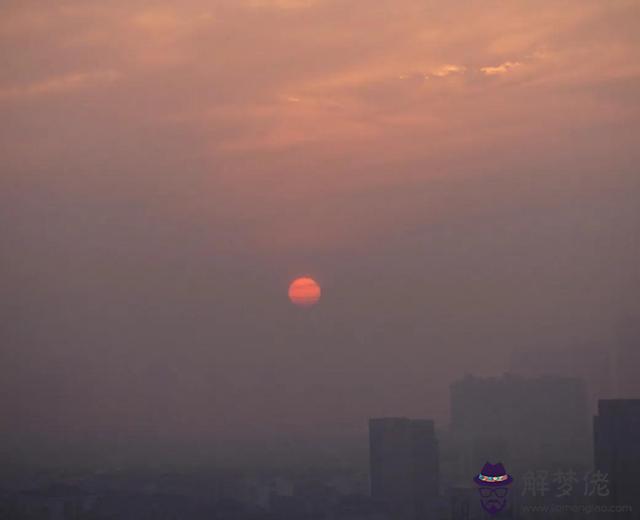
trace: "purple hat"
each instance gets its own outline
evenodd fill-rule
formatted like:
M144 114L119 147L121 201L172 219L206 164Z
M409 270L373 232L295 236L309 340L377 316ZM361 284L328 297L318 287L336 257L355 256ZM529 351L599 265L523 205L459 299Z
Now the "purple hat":
M494 465L488 462L483 467L480 473L474 477L474 482L479 485L484 486L491 486L493 487L509 485L513 482L513 478L507 474L502 463L498 463Z

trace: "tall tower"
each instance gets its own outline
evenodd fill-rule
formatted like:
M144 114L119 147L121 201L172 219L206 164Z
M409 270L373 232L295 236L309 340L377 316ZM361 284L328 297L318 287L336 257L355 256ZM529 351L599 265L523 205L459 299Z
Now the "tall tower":
M439 476L437 444L433 420L413 420L406 418L378 418L369 420L371 491L373 499L379 502L395 520L424 520L430 517L430 512L434 508L438 493Z

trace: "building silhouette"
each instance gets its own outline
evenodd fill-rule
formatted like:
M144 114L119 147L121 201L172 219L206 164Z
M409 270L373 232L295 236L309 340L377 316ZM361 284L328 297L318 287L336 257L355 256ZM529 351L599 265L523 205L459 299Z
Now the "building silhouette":
M433 420L414 420L406 418L378 418L369 420L371 494L374 500L395 520L424 520L430 518L435 507L438 495L439 473L438 450Z
M591 489L596 499L614 506L631 506L632 512L616 512L613 516L617 518L627 518L640 519L640 399L612 399L599 401L598 415L594 417L594 455L595 469L607 477L607 486L600 489Z
M584 342L561 348L539 346L535 348L514 350L511 355L510 364L510 373L529 378L535 378L548 376L572 377L581 379L585 385L590 414L597 413L597 403L599 399L608 398L623 397L614 393L616 389L614 383L616 370L614 364L615 356L606 345L595 342Z

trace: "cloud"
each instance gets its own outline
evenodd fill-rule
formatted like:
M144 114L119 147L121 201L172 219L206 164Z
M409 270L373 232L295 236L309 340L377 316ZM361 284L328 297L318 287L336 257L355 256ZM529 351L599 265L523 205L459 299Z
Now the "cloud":
M22 86L9 87L0 90L0 100L5 99L34 97L54 94L65 93L95 86L108 84L114 82L119 79L121 75L116 70L104 70L106 71L78 72L50 78L37 82Z
M484 74L489 76L494 75L505 74L522 65L523 64L519 62L508 61L496 66L485 66L480 69Z
M100 92L99 119L86 120L79 106L70 108L76 124L68 127L75 140L99 149L91 135L119 134L121 125L137 128L162 128L155 135L166 135L171 144L186 136L184 155L206 157L218 177L226 174L215 166L255 152L259 164L250 170L270 175L278 154L304 153L310 163L324 164L327 156L343 156L343 162L327 173L327 189L341 191L348 163L430 162L446 163L455 150L470 156L492 146L514 149L539 135L561 133L574 123L595 128L612 115L611 104L620 104L615 113L635 114L629 98L601 95L608 82L622 77L629 86L638 75L637 42L631 30L612 31L601 26L604 14L610 27L631 17L624 9L574 1L559 6L551 1L499 8L497 2L482 7L458 1L430 11L418 0L341 1L240 1L164 0L151 6L141 1L94 4L72 0L62 8L42 7L35 2L16 3L9 21L0 21L10 62L3 74L0 92L5 107L22 98L45 97L51 114L60 109L61 93L74 94L93 87L115 84ZM249 201L253 196L239 173L225 180ZM398 177L373 168L353 182L372 182L374 175L395 183ZM478 77L506 75L517 70L517 83L478 81ZM37 128L42 113L20 113L24 128ZM302 173L282 170L282 177L304 178L308 169ZM435 173L433 168L419 168L425 180ZM20 140L10 129L3 134L9 141ZM52 147L32 146L43 155ZM23 148L11 146L13 155ZM50 139L35 131L37 138Z
M437 68L431 72L432 75L438 77L445 77L454 74L462 74L466 71L466 67L458 65L450 64L446 64Z

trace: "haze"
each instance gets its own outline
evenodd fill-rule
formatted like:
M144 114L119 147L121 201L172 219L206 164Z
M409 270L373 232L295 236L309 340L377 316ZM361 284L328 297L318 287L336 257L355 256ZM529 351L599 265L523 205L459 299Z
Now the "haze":
M640 15L637 1L548 1L280 0L86 1L3 1L0 31L1 242L0 412L5 456L115 449L128 441L146 446L181 445L186 453L267 445L269 439L343 439L366 435L367 417L392 415L425 416L447 424L449 382L467 373L502 374L516 349L559 348L583 343L612 344L619 321L638 314L640 201L639 171ZM311 309L296 308L286 298L289 282L307 274L322 285L322 301Z

